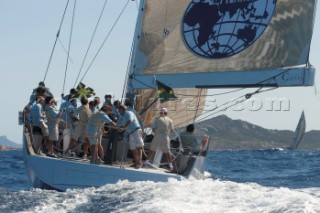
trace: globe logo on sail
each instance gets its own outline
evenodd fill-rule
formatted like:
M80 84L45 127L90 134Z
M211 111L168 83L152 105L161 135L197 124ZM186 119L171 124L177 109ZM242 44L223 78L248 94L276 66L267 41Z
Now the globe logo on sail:
M244 50L254 43L263 33L270 22L276 6L276 0L244 0L240 1L232 0L192 0L186 10L182 20L182 36L186 45L190 51L198 56L210 59L220 59L233 56Z

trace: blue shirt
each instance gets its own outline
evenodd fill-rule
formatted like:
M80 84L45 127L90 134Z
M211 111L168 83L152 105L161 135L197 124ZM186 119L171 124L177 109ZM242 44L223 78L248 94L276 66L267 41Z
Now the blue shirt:
M111 123L112 121L104 112L100 111L99 112L92 114L88 121L87 128L88 133L95 133L99 131L99 128L103 126L105 122L106 123Z
M31 108L31 110L32 122L33 126L39 126L40 122L44 122L44 119L41 117L43 113L43 109L41 104L40 103L36 103L38 104L34 104Z
M93 109L92 113L96 113L99 112L99 105L96 105Z
M193 132L189 132L185 131L181 133L180 132L180 136L181 142L183 147L190 148L194 151L199 151L199 141L197 135Z
M57 116L58 116L59 112L56 108L57 107L52 106L48 106L48 104L45 108L47 120L47 122L49 130L54 128L58 123L58 119Z
M122 115L120 115L120 117L117 123L118 124L122 125L123 126L129 121L131 121L131 123L126 129L126 131L130 134L136 130L137 128L141 128L140 127L138 120L136 116L133 112L129 111L124 111L126 112Z
M70 106L70 103L66 101L67 102L62 102L60 106L60 110L61 110L65 109L65 111L68 106L69 104ZM65 112L61 115L61 119L65 121L67 120L67 116Z
M112 106L112 110L111 114L117 121L119 119L120 115L119 111L118 110L115 106Z
M65 109L65 112L61 115L61 119L64 120L67 125L72 125L72 128L75 128L74 123L72 119L74 117L78 117L78 113L76 109L77 104L75 98L72 102L74 103L72 103L68 101L64 102L60 105L60 110Z

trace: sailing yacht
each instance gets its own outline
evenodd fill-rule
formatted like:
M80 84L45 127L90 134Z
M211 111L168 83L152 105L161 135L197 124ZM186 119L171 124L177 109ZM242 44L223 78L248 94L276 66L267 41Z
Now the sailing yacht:
M309 64L309 53L314 21L316 0L295 1L279 0L250 0L240 1L218 0L172 0L168 1L148 0L140 0L139 8L131 53L123 91L123 100L127 100L141 117L146 129L150 126L160 107L167 108L176 128L182 128L191 123L199 121L199 116L207 117L214 114L215 110L205 111L204 108L208 90L216 88L254 88L253 92L245 93L235 102L244 101L259 93L280 87L303 86L313 86L315 69ZM155 165L153 169L147 168L135 169L128 166L129 159L127 153L127 148L123 141L118 142L123 149L117 155L120 161L111 165L95 165L76 158L52 158L37 154L33 147L35 137L28 126L24 125L23 135L24 155L27 172L34 187L64 191L70 188L98 187L106 184L115 183L120 180L139 181L166 181L170 178L180 179L193 177L198 178L204 178L205 163L210 142L208 136L199 136L203 142L200 153L187 155L186 169L180 172L170 173ZM181 153L173 150L178 157Z
M295 131L292 143L288 148L290 150L292 150L297 149L305 133L306 125L304 111L303 111L301 115L297 126Z

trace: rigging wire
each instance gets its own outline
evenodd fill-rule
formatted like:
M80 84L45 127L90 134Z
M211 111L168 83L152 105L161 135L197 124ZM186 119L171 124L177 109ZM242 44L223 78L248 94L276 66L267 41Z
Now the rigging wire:
M197 101L196 110L194 115L193 122L196 120L196 116L200 105L200 101L201 97L202 89L199 90L198 88L198 92Z
M220 112L225 111L225 110L234 106L247 100L246 98L245 98L240 101L236 101L232 104L228 106L217 111L215 111L208 115L198 120L197 122L200 122L205 120L210 117L211 117L216 114ZM226 104L221 104L223 105L218 106L216 109L220 108L224 105ZM239 99L244 97L246 96L244 95L242 96L241 96L238 98L236 99Z
M57 41L59 37L61 28L64 20L67 8L68 8L69 0L68 0L65 7L62 18L60 22L59 28L57 34L56 33L56 38L51 52L47 66L45 74L43 80L44 83L48 72L52 59L53 55L56 45Z
M65 85L66 78L67 74L68 68L69 57L68 57L70 54L71 45L73 30L74 20L75 14L76 4L77 0L74 0L74 5L72 17L71 27L70 31L69 40L68 51L66 64L65 71L64 80L63 85L62 94L64 93Z
M203 97L207 97L220 95L225 94L234 93L245 89L247 88L242 88L238 89L226 92L210 95L201 95L201 93L197 95L184 95L190 97L194 97L194 99L186 105L185 109L195 100L199 97L197 96ZM232 102L237 100L242 97L244 97L248 96L248 94L251 96L258 93L264 87L260 87L259 89L252 93L248 93L244 95L243 95L238 98L233 100ZM133 77L133 79L147 87L151 89L157 89L153 87L152 87L137 79ZM230 101L221 105L213 110L207 111L204 113L202 114L205 114L213 111L217 109L230 103L231 103ZM260 83L272 80L275 77L272 77L257 83L257 85ZM183 112L183 110L182 110L175 112L175 115L179 114ZM181 124L176 124L176 126L179 126L183 124L184 123L179 123ZM237 102L233 105L237 104L240 102ZM232 106L234 105L228 107L227 108L233 107ZM213 115L209 115L208 117L212 116ZM183 95L182 93L182 95L180 94L182 97ZM178 95L177 93L174 94ZM282 71L281 75L283 73ZM199 108L195 109L198 110L198 109ZM219 112L214 113L215 114ZM274 89L273 87L272 89ZM223 110L225 110L224 108ZM188 120L189 122L189 119Z
M108 33L101 45L96 53L87 69L84 74L80 81L81 82L82 82L90 68L100 52L102 48L106 42L114 28L118 22L123 13L127 6L130 0L128 0L124 7L117 18L115 22Z
M201 97L210 97L222 95L229 94L241 91L241 90L248 89L246 88L237 88L239 89L235 89L231 91L224 92L212 94L209 95L205 94L201 95ZM132 79L133 79L139 83L145 86L150 89L157 89L156 87L152 86L149 85L137 79L133 76ZM188 97L197 97L197 95L190 95L178 93L175 92L175 95L179 96Z
M191 104L195 101L196 101L197 97L195 95L194 98L190 101L187 102L189 103L185 105L184 109L187 110ZM183 112L184 112L182 108L179 112L178 110L177 113L174 114L177 115Z
M58 39L58 40L64 51L68 57L71 62L74 63L71 57L70 58L70 54L69 56L68 53L64 45L60 39Z
M221 106L219 106L212 110L207 111L202 115L209 113L209 112L213 112L197 121L198 122L199 122L203 121L212 116L220 112L230 108L236 105L245 101L251 97L248 98L247 94L240 96L237 98L220 105ZM271 88L264 90L261 91L262 88L260 88L255 92L251 93L251 95L256 95L256 94L265 92L273 90L278 89L278 87L274 88ZM225 107L223 106L233 102L235 102L234 103ZM217 111L214 111L218 109L221 109ZM239 101L242 97L243 99Z
M132 58L133 51L134 45L134 37L132 43L131 47L130 54L127 64L127 69L124 81L124 85L121 97L121 103L122 101L125 97L125 94L127 89L127 85L129 80L130 68L130 62Z
M245 89L247 88L238 88L240 89L235 89L230 91L224 92L213 94L208 95L206 94L200 96L202 97L209 97L222 95L234 93ZM192 96L192 97L195 95L190 95L175 93L176 95L188 97L188 96Z
M151 86L135 78L135 77L133 74L132 79L140 83L150 89L158 89L154 86Z
M109 0L105 0L104 4L99 17L94 30L89 44L84 57L80 68L79 72L75 81L74 88L76 85L83 68L85 62L90 48L91 48L91 45L96 34L97 29L99 25L100 21L105 10L106 5L108 1Z
M198 122L200 122L207 119L207 118L211 117L216 114L234 106L245 101L250 98L254 95L256 94L265 92L273 90L278 88L278 87L266 89L267 90L260 90L264 88L262 87L251 93L249 93L239 96L239 97L232 100L224 103L211 110L208 110L201 114L203 115L210 114L206 116L197 121ZM180 123L174 125L178 127L183 125L185 122L184 122ZM243 100L240 100L241 99ZM229 106L226 106L227 105ZM217 110L219 111L216 111Z

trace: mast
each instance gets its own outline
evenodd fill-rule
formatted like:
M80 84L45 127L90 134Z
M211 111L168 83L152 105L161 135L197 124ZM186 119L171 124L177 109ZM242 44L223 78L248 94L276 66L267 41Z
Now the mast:
M127 80L124 86L125 86L125 90L124 88L125 94L125 98L131 102L129 103L134 103L135 94L134 93L134 89L132 82L132 76L134 73L135 69L135 65L134 61L136 53L137 53L137 49L140 43L140 37L141 37L140 33L141 31L142 15L144 11L145 0L140 0L139 7L138 15L137 18L135 31L134 35L133 46L129 67L129 70L127 76L126 75Z

